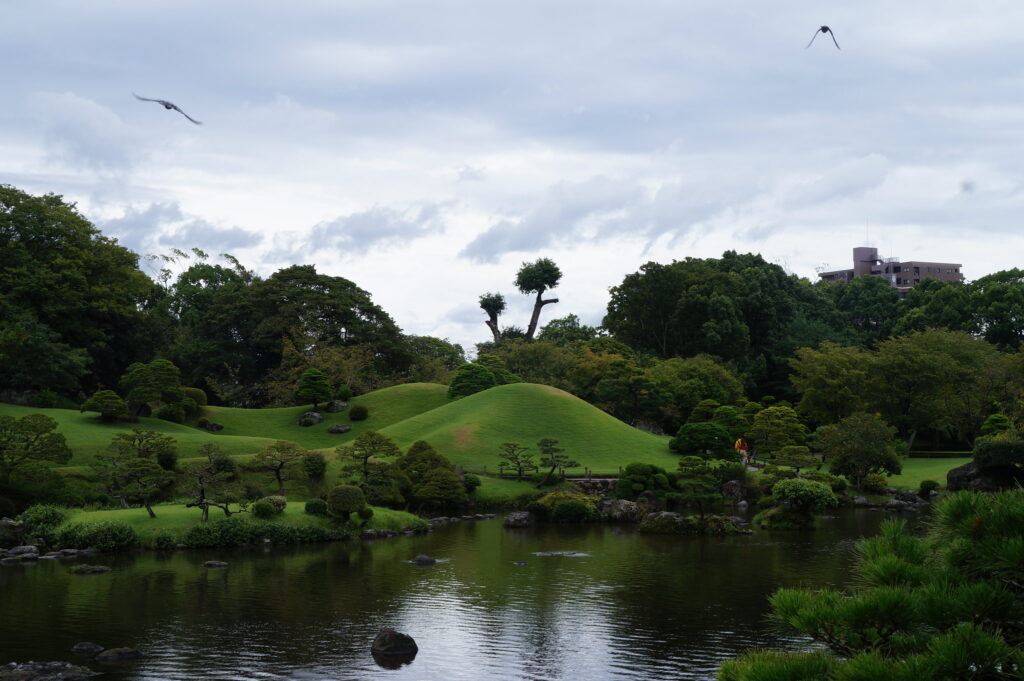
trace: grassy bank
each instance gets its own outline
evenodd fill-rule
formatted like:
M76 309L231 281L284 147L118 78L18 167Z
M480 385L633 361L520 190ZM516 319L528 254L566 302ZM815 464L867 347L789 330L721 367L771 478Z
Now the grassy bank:
M946 484L946 476L948 471L971 461L970 457L962 458L907 458L903 459L902 474L889 477L889 482L891 486L901 489L916 490L922 481L928 479L937 481L944 488Z
M141 508L90 511L72 510L65 524L84 522L118 521L127 523L137 531L142 542L147 543L160 533L170 533L180 537L190 528L201 523L201 512L194 508L185 508L183 504L154 506L157 518L150 518L145 510ZM381 529L402 530L422 521L416 516L406 512L374 507L374 515L365 527L369 529ZM303 503L291 502L283 512L274 518L271 522L297 527L308 526L327 528L333 526L333 520L305 513ZM225 515L216 509L210 509L210 522L220 519ZM248 514L236 517L250 518Z

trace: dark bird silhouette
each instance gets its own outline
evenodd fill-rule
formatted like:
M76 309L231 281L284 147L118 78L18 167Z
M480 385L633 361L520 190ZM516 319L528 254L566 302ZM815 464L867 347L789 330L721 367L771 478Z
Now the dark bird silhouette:
M841 49L838 44L833 32L828 25L822 25L814 34L811 40L805 48L805 49L809 48L816 38L819 33L829 34L838 50Z
M137 99L142 101L155 102L161 105L168 110L174 110L180 113L193 123L199 125L203 123L192 118L176 105L166 100L145 98L133 93L133 96Z

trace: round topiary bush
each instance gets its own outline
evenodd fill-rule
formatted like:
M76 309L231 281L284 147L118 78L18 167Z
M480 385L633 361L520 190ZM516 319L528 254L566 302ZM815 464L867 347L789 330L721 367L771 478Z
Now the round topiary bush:
M186 397L190 398L200 407L208 405L208 398L206 392L202 389L191 387L182 387L182 391Z
M52 505L38 504L30 507L20 514L17 519L25 523L25 536L26 540L41 538L48 543L53 543L57 538L57 528L67 519L67 512L63 509Z
M584 502L579 500L572 499L558 502L554 506L551 512L551 520L560 523L576 523L587 522L594 519L596 515L594 509Z
M287 506L287 501L286 497L279 495L273 495L262 498L262 500L271 504L275 509L279 513L283 512Z
M308 500L305 504L305 512L308 514L318 516L326 516L328 513L328 505L325 500L318 498Z
M348 520L351 513L357 512L366 507L366 498L364 493L360 488L353 485L339 485L330 490L327 497L327 502L330 512L344 520Z
M823 511L827 508L838 506L838 501L830 487L823 483L804 479L787 479L776 483L772 490L772 495L776 502L784 504L799 512L811 514Z
M940 483L933 480L922 480L919 486L918 496L926 500L931 498L932 492L937 491L940 487Z
M253 504L251 508L252 512L255 517L263 520L267 520L272 518L279 513L276 508L269 502L265 499L261 499Z
M196 424L198 428L205 429L210 422L208 418L203 416L197 420Z
M180 404L168 404L158 408L154 414L156 418L176 423L182 423L185 419L185 408Z
M156 550L170 550L175 549L178 543L179 543L177 537L169 532L163 531L155 535L151 543L152 548Z
M366 420L369 415L369 409L364 405L353 405L349 410L349 419L352 421L359 421Z
M467 473L462 476L462 481L467 494L473 494L477 488L481 485L481 480L476 474Z
M364 521L364 522L369 520L373 517L374 513L374 509L369 506L365 506L357 512L358 517Z

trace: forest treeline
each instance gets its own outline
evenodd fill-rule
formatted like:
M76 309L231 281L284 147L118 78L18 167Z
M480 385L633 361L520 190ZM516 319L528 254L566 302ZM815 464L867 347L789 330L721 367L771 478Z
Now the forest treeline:
M527 329L501 323L505 297L498 292L480 295L482 342L476 347L477 386L527 380L563 388L634 425L674 434L703 400L725 405L792 405L809 426L831 423L862 409L877 412L909 439L928 433L931 439L970 444L987 416L998 411L1018 421L1023 408L1024 272L1014 268L964 284L925 280L903 299L880 277L862 277L847 283L809 282L756 255L727 251L723 257L647 263L612 289L601 327L586 326L575 315L552 311L572 307L572 302L543 297L561 280L557 265L548 258L525 264L511 283L523 294L537 296ZM230 255L211 256L199 250L141 257L102 233L59 195L32 196L11 186L0 186L0 400L41 406L78 406L100 389L118 390L131 365L167 359L180 370L181 385L203 389L213 403L250 407L293 404L300 376L310 367L322 371L330 383L360 393L397 383L424 381L447 383L467 371L465 349L445 339L407 334L355 281L318 272L314 265L290 265L263 278ZM162 269L149 276L141 266L155 261Z

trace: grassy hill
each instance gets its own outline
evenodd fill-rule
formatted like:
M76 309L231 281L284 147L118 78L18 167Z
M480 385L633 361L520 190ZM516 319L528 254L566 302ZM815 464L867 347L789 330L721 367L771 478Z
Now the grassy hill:
M679 458L667 449L668 438L647 433L631 427L569 393L545 385L518 383L498 387L463 398L381 429L404 449L417 440L425 440L456 464L496 467L500 459L498 447L503 442L513 441L529 446L536 452L535 442L544 437L556 438L568 454L582 465L596 470L617 473L619 467L635 461L641 461L675 469Z
M331 448L348 441L368 430L381 430L391 425L449 403L446 386L432 383L413 383L387 387L349 400L349 408L360 404L367 407L370 416L364 421L349 422L347 410L335 414L323 413L325 421L317 426L299 427L297 422L302 413L310 410L310 406L263 409L248 409L210 406L204 408L203 413L209 419L226 427L218 435L244 435L275 440L290 440L312 449ZM333 435L327 432L328 427L339 423L352 425L352 431L343 435Z
M198 448L207 443L216 443L226 452L233 455L251 453L273 441L267 438L244 435L213 434L203 430L154 418L141 418L138 423L102 423L95 413L81 413L75 410L61 409L46 409L0 404L0 414L19 418L29 414L42 413L58 422L58 432L64 435L74 455L70 465L77 466L86 464L93 460L96 453L103 453L117 433L130 432L133 427L169 435L177 440L179 456L183 458L195 456Z

